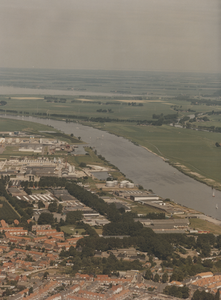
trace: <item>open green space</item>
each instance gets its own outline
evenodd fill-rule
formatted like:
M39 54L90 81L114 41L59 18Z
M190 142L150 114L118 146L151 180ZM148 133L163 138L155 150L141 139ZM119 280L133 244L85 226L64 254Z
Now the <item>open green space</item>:
M140 214L157 213L162 213L162 210L146 205L138 204L139 203L132 205L131 208L131 212L133 213Z
M82 228L79 228L75 226L71 225L67 225L65 226L61 226L61 231L68 233L66 234L70 234L74 235L73 234L77 235L78 234L80 235L86 231Z
M11 222L15 219L21 218L20 217L18 213L17 213L4 197L0 197L0 220L4 219L5 221L10 223Z
M23 131L31 134L36 133L40 134L38 133L41 131L53 131L58 132L57 130L49 126L44 125L27 121L17 120L10 119L0 118L0 131Z
M221 233L221 227L218 225L212 223L205 220L200 219L196 218L191 218L190 221L190 228L203 231L210 231L211 233L220 235Z
M32 189L32 194L43 194L48 193L48 191L43 189Z

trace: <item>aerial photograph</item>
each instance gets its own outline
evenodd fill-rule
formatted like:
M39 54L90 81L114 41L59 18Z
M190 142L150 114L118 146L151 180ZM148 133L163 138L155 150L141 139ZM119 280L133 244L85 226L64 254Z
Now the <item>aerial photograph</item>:
M221 299L221 0L5 0L0 0L0 300L170 300L217 300Z

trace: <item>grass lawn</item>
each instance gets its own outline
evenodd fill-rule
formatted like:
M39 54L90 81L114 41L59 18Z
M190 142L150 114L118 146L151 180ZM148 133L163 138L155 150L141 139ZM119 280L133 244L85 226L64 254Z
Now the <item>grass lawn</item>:
M139 214L157 213L162 213L162 210L155 208L145 205L137 204L135 204L131 206L131 212Z
M39 189L35 190L37 189L32 189L32 194L43 194L47 193L47 190Z
M211 233L220 235L221 233L221 226L214 224L205 220L200 219L196 218L191 218L190 221L190 226L193 230L194 229L205 231L210 231Z
M13 221L15 219L19 219L21 217L18 213L10 204L4 197L0 197L0 220L3 219L7 222L10 220L11 221Z
M44 125L36 123L25 121L9 119L0 118L0 131L26 131L31 133L41 131L58 131L56 130L51 128L51 127Z
M92 227L97 233L98 235L102 235L103 229L101 228L96 228Z
M77 228L75 229L76 226L72 225L67 225L65 226L61 226L61 230L69 234L82 234L82 233L86 231L82 228Z

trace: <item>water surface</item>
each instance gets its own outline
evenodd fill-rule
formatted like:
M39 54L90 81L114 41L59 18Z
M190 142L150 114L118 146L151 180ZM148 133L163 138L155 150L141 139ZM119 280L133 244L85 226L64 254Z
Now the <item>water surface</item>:
M98 154L102 154L107 160L117 167L124 173L126 177L131 179L136 184L140 184L146 189L152 189L155 193L164 198L169 198L174 201L188 207L193 208L208 215L221 220L220 208L216 209L216 205L221 208L221 192L217 191L215 197L213 197L211 188L185 175L174 168L157 156L151 153L142 147L136 145L125 139L106 132L76 123L67 123L63 121L59 121L29 117L16 117L8 116L8 118L11 118L30 121L52 126L68 134L73 133L76 137L80 136L82 140L86 142L97 150Z

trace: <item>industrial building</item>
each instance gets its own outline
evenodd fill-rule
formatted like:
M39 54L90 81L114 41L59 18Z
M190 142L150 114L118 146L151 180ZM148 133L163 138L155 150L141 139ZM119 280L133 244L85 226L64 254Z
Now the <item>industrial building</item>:
M151 228L154 232L159 233L182 233L186 232L189 228L189 225L190 223L188 218L176 219L153 219L155 220L140 218L135 218L134 220L135 222L139 221L140 222L146 227Z

